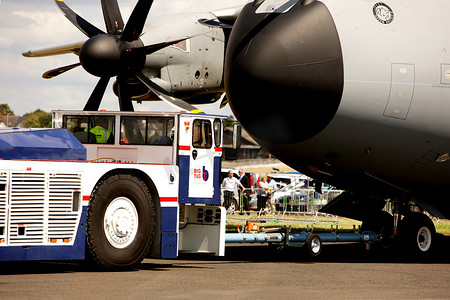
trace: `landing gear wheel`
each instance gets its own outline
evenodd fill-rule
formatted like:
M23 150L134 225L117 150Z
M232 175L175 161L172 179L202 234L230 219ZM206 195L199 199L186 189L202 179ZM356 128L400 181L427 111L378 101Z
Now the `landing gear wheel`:
M311 258L315 258L319 256L322 250L322 241L320 237L316 234L312 233L306 237L305 241L304 248L306 252Z
M402 243L407 247L408 252L412 252L412 254L426 255L430 254L434 244L436 235L436 231L433 223L430 218L425 215L421 213L412 213L404 218L401 222L399 228L399 232L401 239Z
M87 214L87 245L93 260L104 269L134 268L140 264L151 247L155 225L155 212L150 193L146 185L142 180L131 174L126 173L112 175L100 182L95 189L90 201Z

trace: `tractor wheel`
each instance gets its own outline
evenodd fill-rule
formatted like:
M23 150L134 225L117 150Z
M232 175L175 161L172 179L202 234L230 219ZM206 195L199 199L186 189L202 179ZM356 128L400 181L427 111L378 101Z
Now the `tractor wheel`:
M89 204L87 216L87 243L89 251L94 261L104 269L135 268L140 264L151 248L155 227L155 212L150 193L145 183L133 174L124 173L111 175L99 183L94 190Z

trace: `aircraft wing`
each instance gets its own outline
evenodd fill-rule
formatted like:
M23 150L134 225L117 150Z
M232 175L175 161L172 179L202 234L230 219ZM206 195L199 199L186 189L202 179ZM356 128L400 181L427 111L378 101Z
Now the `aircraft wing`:
M205 19L199 20L200 23L206 26L215 27L226 29L231 29L235 21L239 15L243 8L243 6L237 6L229 8L223 9L222 9L209 12L212 14L217 18L213 19L208 19L210 20Z
M81 48L85 41L81 41L83 42L78 42L64 45L41 49L33 50L29 50L22 53L23 56L28 57L41 57L59 55L71 53L78 55Z
M227 23L234 23L243 8L243 5L239 6L237 6L229 8L212 11L210 12L214 15L221 21Z

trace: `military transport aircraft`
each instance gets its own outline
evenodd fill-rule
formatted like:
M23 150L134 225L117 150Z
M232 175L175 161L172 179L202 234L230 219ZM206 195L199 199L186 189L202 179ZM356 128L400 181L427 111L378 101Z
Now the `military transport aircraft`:
M364 221L362 227L383 233L386 247L395 234L419 253L428 253L434 240L435 228L429 217L416 211L425 209L433 216L450 219L450 18L450 0L437 0L432 3L415 0L255 0L244 7L234 25L226 51L225 84L228 100L235 115L245 129L265 148L285 163L320 182L326 182L347 191L324 208L323 211ZM381 211L388 198L393 207L394 217Z
M49 79L81 65L89 73L100 78L98 83L83 110L98 110L103 96L111 77L117 77L113 90L118 97L120 109L126 111L133 111L133 101L157 100L161 99L178 108L190 111L200 111L189 104L206 104L219 100L224 92L223 77L225 43L230 33L230 29L242 6L211 12L168 15L146 21L154 0L139 0L126 24L124 24L117 0L101 0L102 9L106 27L106 32L96 27L77 14L65 4L63 0L54 1L67 19L89 38L88 40L50 48L26 51L22 54L27 57L39 57L72 53L79 56L79 62L71 65L57 68L44 73L43 77ZM200 24L199 19L223 21L228 24L222 28L209 28Z
M395 235L418 253L429 253L434 240L435 228L430 219L417 210L426 210L435 217L450 218L450 197L447 191L450 185L450 21L446 15L450 8L449 0L435 0L432 5L416 0L262 0L255 0L242 7L206 13L165 16L143 29L153 1L139 0L128 22L124 24L116 0L101 0L107 32L98 29L75 13L61 0L54 1L73 24L89 37L87 41L59 47L25 52L25 56L32 57L73 53L80 56L80 63L46 72L43 77L50 78L80 65L100 79L84 110L97 110L110 77L117 76L115 90L122 110L133 110L132 100L153 100L156 96L181 109L199 112L192 104L201 104L217 100L225 86L232 110L242 125L262 146L288 165L317 180L317 190L324 181L347 191L326 206L323 211L364 221L363 229L377 231L382 237L382 246L389 247ZM393 208L393 215L381 211L388 199Z

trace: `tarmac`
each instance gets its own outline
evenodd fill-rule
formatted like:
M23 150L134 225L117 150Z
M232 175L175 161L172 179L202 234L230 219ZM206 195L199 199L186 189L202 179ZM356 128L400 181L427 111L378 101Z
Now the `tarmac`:
M193 254L183 254L177 259L145 259L142 265L136 270L120 272L111 272L97 271L78 263L0 263L0 299L190 299L399 299L450 299L450 258L448 251L450 244L450 237L440 236L439 246L433 256L425 258L409 257L402 254L387 255L363 250L360 244L325 245L321 257L317 260L310 260L303 252L301 248L279 249L267 246L231 244L226 246L226 255L222 257Z

